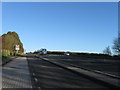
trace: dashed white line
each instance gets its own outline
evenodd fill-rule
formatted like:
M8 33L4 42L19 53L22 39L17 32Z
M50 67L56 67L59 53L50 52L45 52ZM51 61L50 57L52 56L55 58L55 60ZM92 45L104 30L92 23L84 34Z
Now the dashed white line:
M37 83L38 81L38 79L36 78L34 78Z
M39 88L38 86L39 90L41 90L40 86Z
M33 76L35 76L35 73L33 73Z

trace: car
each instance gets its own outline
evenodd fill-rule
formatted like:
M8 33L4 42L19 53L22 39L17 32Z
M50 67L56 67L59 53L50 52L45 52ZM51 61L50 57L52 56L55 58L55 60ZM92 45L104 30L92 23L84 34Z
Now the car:
M69 56L71 54L69 52L65 52L64 55Z

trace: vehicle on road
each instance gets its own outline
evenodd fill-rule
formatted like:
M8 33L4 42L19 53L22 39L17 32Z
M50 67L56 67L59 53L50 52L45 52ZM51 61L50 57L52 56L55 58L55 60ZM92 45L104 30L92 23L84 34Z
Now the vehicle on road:
M65 52L64 55L69 56L71 54L69 52Z
M47 49L41 49L39 52L40 55L46 55L47 53Z

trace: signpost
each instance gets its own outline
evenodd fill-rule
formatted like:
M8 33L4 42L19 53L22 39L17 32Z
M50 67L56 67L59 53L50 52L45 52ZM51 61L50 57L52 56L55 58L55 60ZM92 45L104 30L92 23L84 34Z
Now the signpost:
M15 53L18 53L19 49L20 51L19 45L17 45L16 44L15 49L17 52Z

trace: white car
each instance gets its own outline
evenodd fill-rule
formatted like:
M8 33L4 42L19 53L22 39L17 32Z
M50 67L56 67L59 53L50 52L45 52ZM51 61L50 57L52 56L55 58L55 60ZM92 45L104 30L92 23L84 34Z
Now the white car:
M65 52L64 55L68 56L71 55L67 52Z

